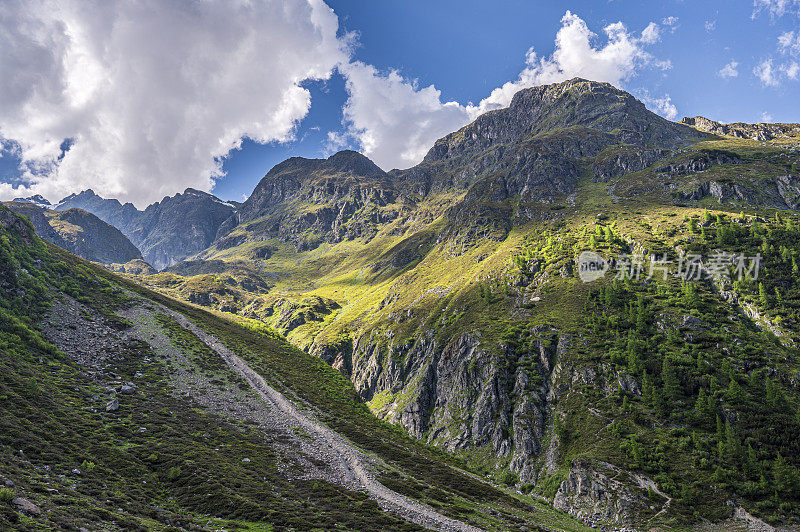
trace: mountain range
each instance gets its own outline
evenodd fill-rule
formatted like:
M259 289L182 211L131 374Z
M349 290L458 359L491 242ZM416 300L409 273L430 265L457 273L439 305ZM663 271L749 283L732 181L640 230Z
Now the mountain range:
M215 340L247 359L274 389L314 411L324 425L384 462L381 486L425 504L459 523L419 521L419 508L396 505L366 483L359 487L396 517L439 529L582 529L583 525L611 529L687 528L711 521L724 530L741 525L798 527L800 511L800 283L800 124L722 124L698 116L674 123L651 112L631 95L606 83L575 79L519 91L507 108L492 111L437 141L418 166L386 172L358 152L342 151L324 159L291 158L270 169L244 203L231 203L191 189L141 210L87 191L67 197L49 210L43 197L11 205L29 214L40 237L95 262L124 263L61 244L54 219L81 208L121 231L155 270L134 259L122 279L92 265L83 266L87 288L95 277L172 310L217 339L161 319L166 331L193 348L200 371L176 384L190 389L214 378L231 394L237 377L203 370L219 363ZM236 517L219 506L165 484L184 510ZM578 257L590 251L617 270L586 283ZM93 311L120 316L137 332L147 318L101 300ZM682 275L635 274L636 256L645 266L668 265ZM88 291L56 285L49 291L82 301ZM479 487L438 469L444 463L483 483ZM6 216L5 227L19 227L17 241L33 241L16 219ZM685 270L688 256L703 258L692 279ZM51 331L50 340L67 353L73 344ZM328 517L336 510L320 507L315 491L309 504ZM410 466L418 457L433 472L430 476ZM240 413L217 410L215 415L241 422ZM171 458L160 467L195 468ZM265 391L246 378L244 389ZM19 284L25 274L5 274ZM401 446L417 457L396 455ZM275 524L276 513L258 517ZM202 393L195 400L218 404ZM34 302L23 311L35 317ZM369 529L362 521L348 527Z

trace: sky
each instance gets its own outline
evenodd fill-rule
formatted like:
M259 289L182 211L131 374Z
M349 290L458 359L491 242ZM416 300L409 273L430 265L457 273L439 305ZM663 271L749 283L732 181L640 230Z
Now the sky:
M436 139L467 124L484 111L507 106L514 93L522 88L579 77L609 82L639 97L651 110L671 120L700 115L724 122L800 122L800 0L670 0L647 2L623 0L554 2L511 0L425 0L175 0L0 0L0 200L40 193L52 201L88 188L104 196L132 202L140 208L190 187L209 191L226 200L243 200L272 166L291 156L326 157L340 149L357 149L386 170L411 167L420 161Z

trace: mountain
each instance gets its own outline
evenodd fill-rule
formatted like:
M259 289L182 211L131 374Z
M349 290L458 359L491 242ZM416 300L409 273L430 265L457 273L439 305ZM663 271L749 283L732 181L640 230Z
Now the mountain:
M784 526L800 526L800 412L798 385L800 224L800 133L795 127L732 126L721 131L698 122L673 123L650 112L632 96L607 84L576 79L519 91L508 108L493 111L436 142L423 161L413 168L383 173L362 156L348 151L323 160L291 158L269 171L239 211L221 226L217 240L187 265L141 281L161 291L268 324L296 346L324 360L348 379L375 415L398 426L417 439L453 453L489 479L544 498L559 509L594 526L612 528L691 527L705 520L735 528L734 515ZM639 254L645 267L653 254L686 273L686 254L704 257L701 279L656 275L627 279L619 270ZM584 250L599 254L615 270L593 282L583 282L578 258ZM746 269L757 256L763 269Z
M324 159L291 158L275 166L259 183L254 191L237 212L222 224L217 235L222 244L236 242L237 237L224 239L238 225L258 220L258 227L281 234L282 238L293 243L299 249L311 249L325 241L336 242L373 233L376 224L388 222L396 216L393 210L385 208L395 200L394 186L389 176L365 156L348 149Z
M800 124L791 124L769 123L752 124L738 123L725 124L705 118L701 116L691 118L686 117L681 120L681 123L695 127L700 130L722 135L726 135L739 138L747 138L760 141L765 141L787 136L791 134L797 135L800 134Z
M99 197L93 190L89 189L76 194L72 194L64 198L52 208L56 210L67 210L71 208L78 208L94 214L102 220L121 230L128 236L126 232L130 226L134 225L141 212L131 203L121 204L117 199L106 199Z
M40 240L29 221L0 206L0 420L0 529L7 530L402 530L528 530L538 528L584 531L590 529L536 499L505 491L482 480L452 457L418 443L371 415L349 382L323 362L295 348L258 323L226 318L157 294Z
M74 208L63 211L55 211L38 206L44 202L35 203L28 201L21 203L16 201L5 204L14 211L26 216L31 220L38 235L45 240L88 260L105 264L122 263L142 258L141 253L119 230L101 220L93 214Z
M25 198L14 198L12 201L19 203L29 203L44 208L52 208L52 204L48 200L39 194Z
M62 210L77 207L92 213L122 231L141 252L145 260L159 270L176 263L208 247L214 239L220 225L237 210L234 204L221 201L213 195L189 188L182 194L177 194L150 205L143 211L139 211L131 203L121 204L118 200L101 198L90 190L68 196L56 205L53 209Z

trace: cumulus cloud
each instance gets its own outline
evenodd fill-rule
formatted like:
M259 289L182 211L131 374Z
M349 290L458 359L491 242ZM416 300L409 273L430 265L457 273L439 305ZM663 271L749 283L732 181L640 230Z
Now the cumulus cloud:
M341 146L352 140L382 168L406 168L420 161L436 139L466 124L484 112L508 106L514 94L523 88L562 81L575 77L579 77L621 85L643 67L666 69L671 67L669 61L658 60L645 48L659 41L662 27L652 22L640 32L630 32L622 22L610 24L603 29L606 39L602 44L579 16L567 11L555 38L555 48L551 56L540 56L531 48L526 55L525 67L516 79L497 88L476 105L442 101L440 91L433 86L422 87L414 80L405 78L395 71L380 73L370 66L355 62L339 68L346 80L349 96L345 106L345 135L336 133L329 137L331 146ZM672 113L668 96L662 111L668 114Z
M726 79L733 78L738 76L738 61L732 60L717 72L719 76Z
M338 18L321 0L166 2L143 0L135 2L96 0L7 0L0 17L0 136L17 144L24 166L26 186L19 190L0 184L0 198L39 192L52 198L84 188L142 205L187 186L209 190L221 172L220 158L237 148L245 136L261 143L291 139L296 125L309 111L310 95L301 82L328 78L337 64L348 59L348 38L337 38Z
M762 111L760 118L762 123L770 123L774 120L773 119L772 115L765 111L763 113Z
M716 28L716 20L706 20L704 24L705 30L708 32L713 32Z
M678 117L678 112L677 108L671 100L671 98L668 93L661 97L657 97L651 96L647 90L640 90L639 97L644 104L651 110L660 115L670 120L674 120Z
M456 102L441 102L441 92L433 86L419 87L416 81L407 79L394 70L382 74L372 66L359 62L353 62L339 67L345 79L348 96L343 112L348 128L347 135L356 139L362 150L380 166L386 169L410 167L420 161L436 139L466 124L470 118L465 108ZM338 147L348 142L342 135L335 133L328 138Z
M634 75L638 68L648 66L663 69L672 68L669 61L658 60L645 50L645 46L657 42L659 38L658 26L651 22L640 34L630 33L622 22L613 23L603 28L608 40L603 46L595 45L596 36L581 18L567 11L561 21L562 25L556 36L554 53L548 57L539 57L533 49L529 50L526 59L526 66L517 79L493 90L491 94L476 106L471 106L470 111L473 116L489 110L507 106L516 92L523 88L562 81L575 77L582 77L597 81L604 81L619 86Z

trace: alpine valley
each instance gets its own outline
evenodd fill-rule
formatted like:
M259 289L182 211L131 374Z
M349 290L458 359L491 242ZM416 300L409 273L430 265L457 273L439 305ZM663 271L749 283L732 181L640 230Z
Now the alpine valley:
M325 159L290 158L270 169L243 204L191 189L141 210L87 190L52 205L43 197L19 198L0 207L0 528L28 530L423 530L797 530L800 518L800 124L722 124L699 116L674 123L653 113L631 95L609 84L577 79L520 90L508 107L483 114L470 124L438 140L418 166L386 172L357 151L341 151ZM718 276L707 262L694 281L671 275L614 275L584 283L576 259L585 250L605 258L639 255L677 265L686 255L727 257ZM759 269L740 279L732 276L734 256L760 258Z

